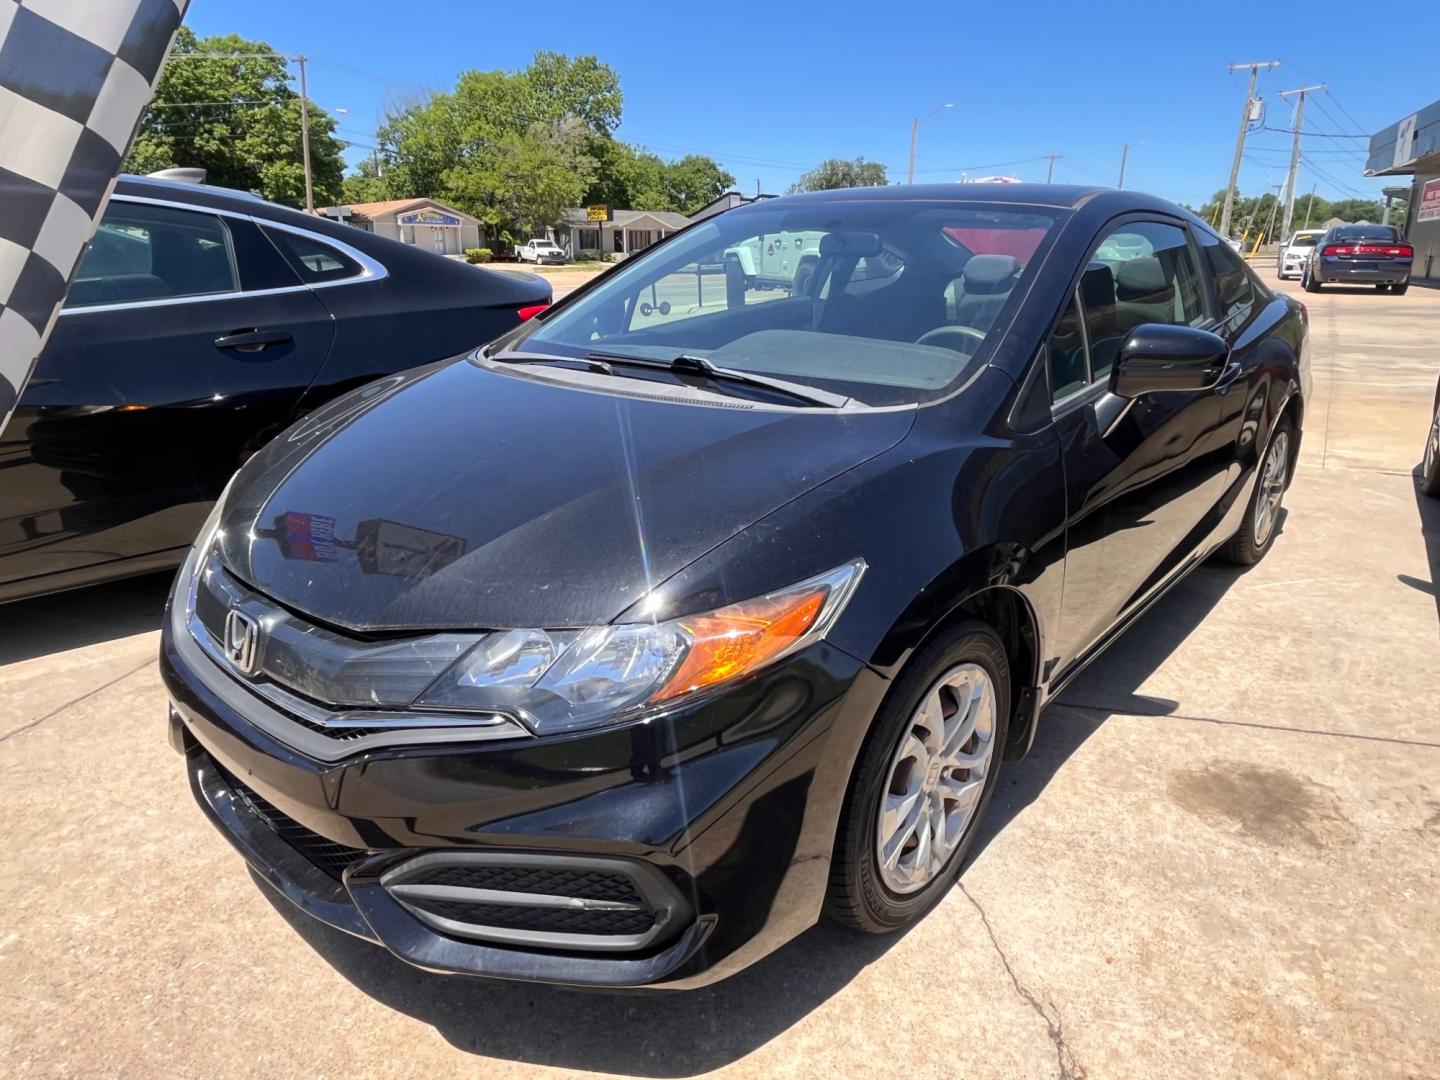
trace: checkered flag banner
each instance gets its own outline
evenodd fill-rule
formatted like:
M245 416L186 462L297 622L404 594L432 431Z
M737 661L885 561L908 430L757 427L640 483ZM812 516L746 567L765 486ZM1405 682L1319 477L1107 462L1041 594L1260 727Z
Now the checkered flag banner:
M189 0L0 0L0 432L6 423L42 349L83 249L100 217Z

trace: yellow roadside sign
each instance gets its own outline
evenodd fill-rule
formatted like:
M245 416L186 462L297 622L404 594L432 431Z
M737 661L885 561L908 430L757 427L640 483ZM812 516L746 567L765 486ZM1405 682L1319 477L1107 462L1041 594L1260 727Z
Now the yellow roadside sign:
M603 222L610 219L610 208L608 204L596 204L585 207L586 216L586 220L590 222Z

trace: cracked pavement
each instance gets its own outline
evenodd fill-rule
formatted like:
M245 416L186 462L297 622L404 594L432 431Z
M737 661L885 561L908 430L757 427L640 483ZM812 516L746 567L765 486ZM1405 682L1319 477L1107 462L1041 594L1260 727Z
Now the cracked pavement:
M1336 289L1303 298L1311 309L1314 389L1297 476L1274 552L1249 574L1207 565L1174 590L1046 712L1032 757L1006 767L963 884L909 934L872 940L821 926L733 980L693 994L591 995L540 987L442 979L411 970L376 948L308 921L258 884L191 802L179 760L164 740L164 695L153 662L165 581L147 578L0 608L0 978L0 1072L7 1076L208 1075L516 1076L575 1071L665 1077L711 1073L800 1077L898 1073L919 1077L1306 1076L1433 1076L1440 1053L1440 730L1436 568L1440 561L1440 504L1418 497L1413 479L1440 361L1440 293L1414 288L1404 298Z

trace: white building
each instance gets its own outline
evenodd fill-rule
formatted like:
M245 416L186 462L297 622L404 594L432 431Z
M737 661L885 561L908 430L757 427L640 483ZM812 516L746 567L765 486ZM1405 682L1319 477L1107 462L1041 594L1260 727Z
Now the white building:
M462 255L465 249L484 246L482 242L483 231L478 220L460 210L427 198L392 200L319 208L318 213L373 233L430 250L442 255Z
M561 224L555 229L556 241L573 260L580 251L605 252L622 257L642 250L664 237L690 224L690 219L680 213L660 211L614 210L612 220L601 222L588 221L584 207L565 210Z

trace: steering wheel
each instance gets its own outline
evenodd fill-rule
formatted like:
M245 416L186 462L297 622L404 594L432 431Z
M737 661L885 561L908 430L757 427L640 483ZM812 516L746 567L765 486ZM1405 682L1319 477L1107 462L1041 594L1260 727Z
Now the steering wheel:
M917 339L916 344L948 348L971 356L986 337L985 333L972 327L961 325L946 325L928 331Z

